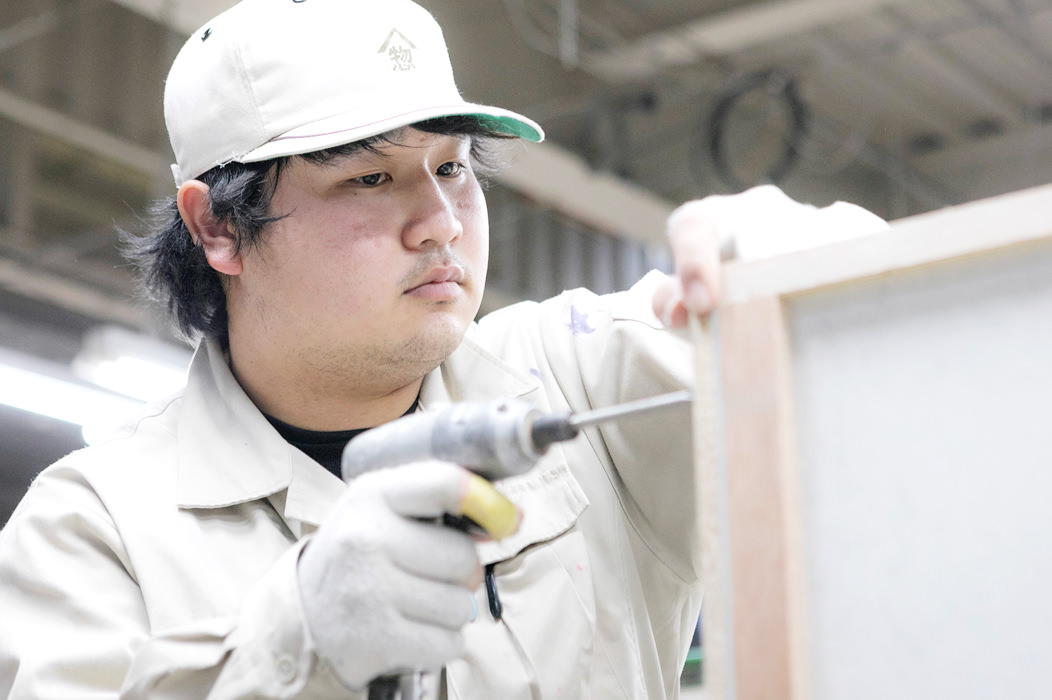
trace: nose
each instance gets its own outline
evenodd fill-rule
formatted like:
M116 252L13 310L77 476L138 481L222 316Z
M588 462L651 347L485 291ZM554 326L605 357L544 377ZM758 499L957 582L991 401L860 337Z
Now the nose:
M430 246L442 247L458 239L463 233L463 225L457 214L456 202L452 194L446 191L434 179L430 179L414 190L410 196L409 213L403 232L403 244L409 249L418 249Z

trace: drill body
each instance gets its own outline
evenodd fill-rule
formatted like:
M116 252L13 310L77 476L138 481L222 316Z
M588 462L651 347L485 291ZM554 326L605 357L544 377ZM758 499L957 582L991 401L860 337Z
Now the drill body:
M494 480L524 473L534 466L547 450L547 444L539 448L534 442L531 428L541 417L540 412L521 400L504 399L490 402L471 402L453 403L439 410L411 414L363 433L349 442L342 455L342 475L347 483L366 471L431 459L454 463L469 469L490 480Z

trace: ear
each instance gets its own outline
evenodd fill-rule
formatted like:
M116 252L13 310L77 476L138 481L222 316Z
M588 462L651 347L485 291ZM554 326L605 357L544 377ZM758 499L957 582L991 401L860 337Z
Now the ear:
M178 210L188 229L194 242L203 248L209 265L218 272L231 276L241 274L243 267L239 250L237 234L229 224L218 220L211 211L208 185L198 180L189 180L180 186L177 196Z

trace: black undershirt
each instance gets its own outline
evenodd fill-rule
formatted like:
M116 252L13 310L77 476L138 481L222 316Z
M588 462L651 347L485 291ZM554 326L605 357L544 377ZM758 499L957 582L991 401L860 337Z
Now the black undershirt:
M370 428L334 431L317 431L296 427L264 413L268 421L287 442L305 453L339 478L342 478L341 470L342 452L347 443L353 438ZM419 403L417 398L404 415L409 415L417 410Z

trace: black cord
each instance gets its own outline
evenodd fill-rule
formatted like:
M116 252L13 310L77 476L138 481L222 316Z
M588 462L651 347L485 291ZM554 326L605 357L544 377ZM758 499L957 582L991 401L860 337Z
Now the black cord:
M780 182L796 165L809 130L810 112L799 94L796 80L782 69L776 67L750 72L738 77L723 88L708 119L704 133L707 137L708 152L718 177L733 191L742 191L755 184ZM747 95L756 90L762 90L767 93L769 99L779 99L786 111L788 127L782 139L783 145L778 155L761 178L751 183L745 183L736 176L726 154L724 140L732 110Z
M374 679L370 683L368 689L368 700L398 700L399 696L399 678L395 676L385 676Z
M490 563L485 568L485 582L490 612L494 619L499 621L502 616L502 605L499 598L494 571L494 564Z

